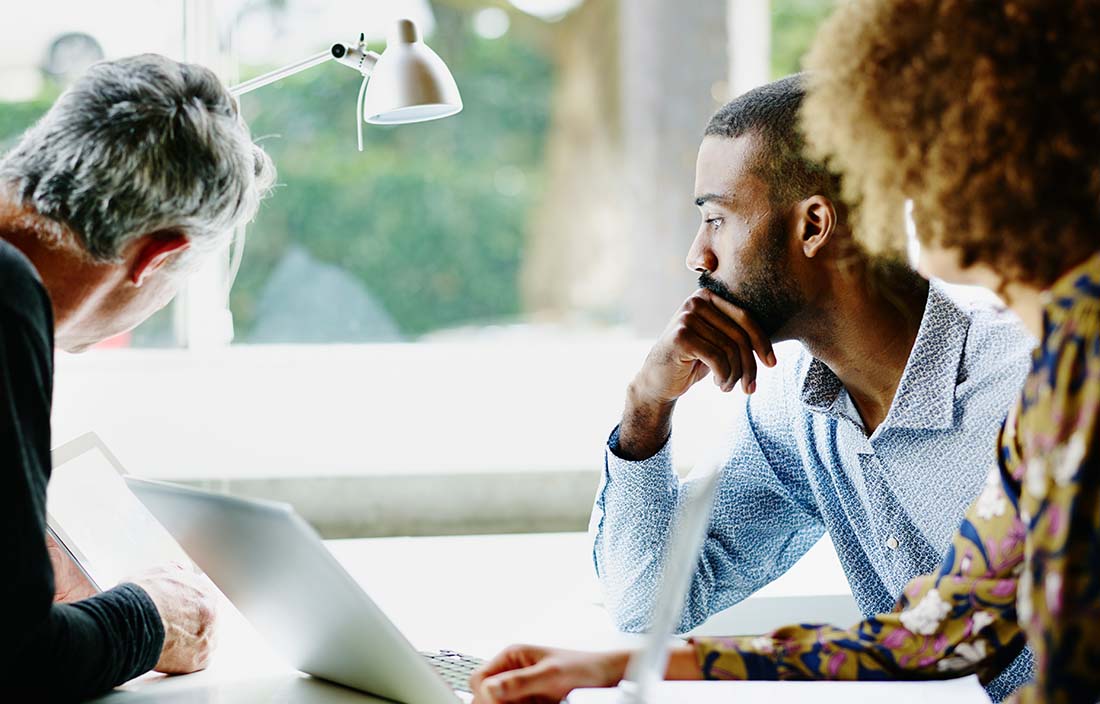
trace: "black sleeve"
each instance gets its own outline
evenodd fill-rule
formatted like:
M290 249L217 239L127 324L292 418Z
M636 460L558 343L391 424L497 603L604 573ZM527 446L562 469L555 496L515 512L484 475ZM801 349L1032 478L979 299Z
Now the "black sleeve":
M151 669L157 663L164 639L163 626L156 607L145 591L129 583L73 605L53 604L54 578L45 543L46 487L50 470L50 417L52 386L52 323L44 290L39 297L19 297L19 310L0 300L0 550L5 566L0 582L0 615L7 622L0 635L0 700L13 701L11 694L20 693L26 701L72 701L96 695Z

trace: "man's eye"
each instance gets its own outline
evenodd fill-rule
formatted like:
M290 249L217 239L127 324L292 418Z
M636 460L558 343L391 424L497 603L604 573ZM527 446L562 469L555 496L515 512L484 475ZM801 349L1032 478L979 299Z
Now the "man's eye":
M724 219L720 217L715 217L713 218L707 218L705 221L710 228L715 229L720 227Z

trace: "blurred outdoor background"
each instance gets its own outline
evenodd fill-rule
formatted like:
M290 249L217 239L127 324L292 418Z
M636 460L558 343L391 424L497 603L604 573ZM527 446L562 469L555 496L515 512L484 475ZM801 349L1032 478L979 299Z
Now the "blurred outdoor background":
M393 19L410 16L454 73L465 103L462 114L436 122L398 127L364 126L365 150L355 150L355 99L361 77L332 62L242 97L242 114L279 169L279 184L245 234L242 264L231 290L229 253L196 278L186 294L144 325L86 355L59 358L55 440L95 429L135 472L291 500L329 535L581 529L602 463L602 442L617 420L623 390L653 339L695 284L682 262L699 223L691 199L696 149L709 114L742 90L796 70L832 0L228 0L110 0L95 3L45 0L24 6L0 28L0 150L8 149L75 76L96 60L149 51L209 65L231 84L364 34L377 52ZM688 439L678 461L685 466L720 425L730 399L706 388L677 417Z

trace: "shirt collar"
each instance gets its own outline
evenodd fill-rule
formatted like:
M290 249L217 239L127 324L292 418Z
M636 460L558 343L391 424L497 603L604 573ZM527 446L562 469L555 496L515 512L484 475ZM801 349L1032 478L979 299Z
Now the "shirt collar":
M808 366L802 385L801 397L804 404L814 411L825 413L832 413L843 386L839 379L826 364L814 356Z
M969 322L968 316L948 295L940 283L933 281L930 285L924 312L914 344L890 408L882 426L917 429L945 429L954 425L955 390ZM842 382L824 362L814 357L809 365L803 381L801 396L803 402L810 410L831 415L839 415L840 408L837 402L843 387Z

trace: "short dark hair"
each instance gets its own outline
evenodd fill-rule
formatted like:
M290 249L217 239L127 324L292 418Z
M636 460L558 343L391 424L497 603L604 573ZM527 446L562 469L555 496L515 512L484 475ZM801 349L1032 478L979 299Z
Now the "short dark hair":
M824 195L840 206L840 180L821 163L805 157L805 142L799 128L799 115L805 95L804 74L794 74L748 91L726 104L712 116L705 131L705 136L718 136L732 139L753 133L762 139L757 172L769 186L772 203L789 203L814 195Z

